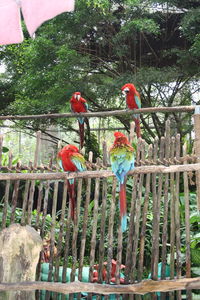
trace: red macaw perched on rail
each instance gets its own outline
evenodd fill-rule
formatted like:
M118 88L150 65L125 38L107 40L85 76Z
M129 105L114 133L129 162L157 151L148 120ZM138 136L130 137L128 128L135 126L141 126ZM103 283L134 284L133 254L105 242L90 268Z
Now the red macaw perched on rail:
M126 83L121 89L122 91L126 96L126 101L128 108L132 110L135 109L140 109L141 107L141 102L140 95L137 91L134 85L130 83ZM138 114L134 114L134 119L136 126L136 133L138 138L141 137L140 122L140 115Z
M71 110L75 113L83 113L88 111L88 105L86 100L82 97L80 92L75 92L72 96L70 100L71 108ZM83 146L84 140L84 126L85 118L83 117L78 117L79 128L80 138L80 148L84 147Z
M58 156L59 163L61 168L66 172L77 172L77 171L81 172L86 170L86 162L84 158L80 153L77 147L73 145L67 145L59 151ZM75 179L68 179L67 182L69 196L69 200L71 203L71 217L74 222L75 219L75 205L76 207L75 200Z
M119 132L115 132L114 134L115 138L114 144L112 146L110 150L110 155L111 167L113 172L116 176L119 182L120 186L119 199L120 197L120 211L121 221L122 231L123 233L126 229L127 225L126 198L126 186L125 179L126 175L130 170L134 169L134 149L129 143L127 138L123 133Z

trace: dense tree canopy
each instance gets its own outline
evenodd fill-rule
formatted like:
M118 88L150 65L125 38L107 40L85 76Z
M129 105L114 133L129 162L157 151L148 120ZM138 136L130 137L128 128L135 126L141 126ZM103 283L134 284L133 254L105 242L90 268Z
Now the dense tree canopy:
M37 32L34 40L26 35L26 39L22 44L5 46L1 47L0 62L6 66L6 72L0 76L0 114L31 114L48 113L69 111L69 99L74 91L79 90L88 101L90 106L90 110L97 111L125 108L125 102L121 97L120 87L127 82L133 82L141 94L143 107L156 106L190 105L193 99L192 94L197 92L199 87L200 57L200 6L199 1L177 0L164 1L118 0L76 0L76 10L71 13L65 13L42 25ZM143 134L147 141L156 135L161 136L164 131L164 123L169 115L160 115L142 116ZM170 116L177 131L183 136L191 130L189 115L175 115ZM43 125L38 121L32 121L21 125L37 129L49 125L50 121ZM71 127L71 121L67 120L52 120L51 122L59 122L65 128ZM129 126L129 119L122 117L117 118L128 130Z

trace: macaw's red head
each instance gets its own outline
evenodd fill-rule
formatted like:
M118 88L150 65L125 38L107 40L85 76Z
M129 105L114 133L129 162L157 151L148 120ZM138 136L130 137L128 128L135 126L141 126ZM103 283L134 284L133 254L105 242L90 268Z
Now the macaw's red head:
M114 144L129 144L129 142L127 138L123 133L119 132L115 132L114 134L115 138Z
M58 157L60 158L64 157L69 156L74 153L79 153L79 149L75 146L70 144L66 146L61 149L58 153Z
M130 92L135 94L136 93L136 89L134 85L130 83L128 83L124 85L121 89L123 94L126 95L130 93Z
M81 97L81 93L79 92L75 92L73 95L74 98L79 101Z

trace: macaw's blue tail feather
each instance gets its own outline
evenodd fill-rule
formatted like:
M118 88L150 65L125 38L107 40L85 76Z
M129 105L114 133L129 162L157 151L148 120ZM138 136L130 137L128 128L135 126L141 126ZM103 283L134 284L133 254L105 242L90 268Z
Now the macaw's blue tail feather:
M75 221L75 208L76 204L75 195L75 180L71 181L71 183L68 179L67 181L67 185L69 197L69 202L71 205L71 218L73 221L74 223Z
M120 202L120 212L121 222L122 232L126 231L127 227L127 214L126 197L126 187L125 183L121 184L120 182L120 190L119 194Z
M84 122L82 123L79 122L79 126L80 140L80 148L82 148L84 143Z

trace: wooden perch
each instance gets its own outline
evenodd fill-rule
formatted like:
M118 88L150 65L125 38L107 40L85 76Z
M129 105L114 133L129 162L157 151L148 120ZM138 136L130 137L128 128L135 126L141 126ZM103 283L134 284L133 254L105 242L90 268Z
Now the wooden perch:
M0 120L8 120L6 119L13 120L24 120L29 119L27 120L35 119L66 118L77 118L78 116L93 117L103 117L127 115L131 115L133 114L133 110L125 109L126 110L105 111L101 112L97 112L79 113L81 114L73 113L57 113L51 114L31 115L14 115L0 116ZM175 107L153 107L137 109L134 110L134 114L137 113L147 114L152 113L161 112L159 113L176 112L194 112L195 108L195 106L179 106Z
M144 295L148 293L157 292L165 292L178 290L193 289L200 289L200 277L194 278L186 278L171 280L159 280L161 281L146 280L136 284L124 285L116 285L89 283L78 282L80 281L69 283L63 283L41 282L32 282L10 283L0 283L0 291L9 291L18 290L22 291L41 290L48 290L53 292L57 292L65 294L74 293L79 293L83 292L107 295L112 294L137 294Z
M99 171L92 171L76 172L66 173L62 172L54 173L0 173L0 180L37 180L56 180L54 179L61 180L75 178L103 178L116 176L109 170L101 170ZM165 173L186 172L190 172L200 170L200 163L195 163L197 164L174 165L172 165L168 167L159 165L155 166L156 165L150 166L143 166L137 167L133 170L128 172L128 175L141 174L156 173L160 173L167 174Z

